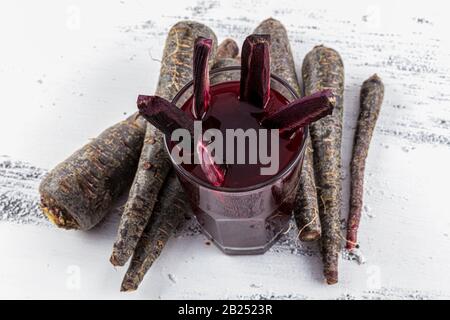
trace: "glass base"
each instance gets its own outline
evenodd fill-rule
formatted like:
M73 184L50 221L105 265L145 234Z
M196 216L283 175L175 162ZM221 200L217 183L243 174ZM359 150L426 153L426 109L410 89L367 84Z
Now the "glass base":
M264 254L267 250L271 248L273 244L277 241L279 237L289 229L289 225L288 224L277 233L268 241L258 246L254 246L248 247L242 246L238 247L226 246L219 242L215 240L213 236L199 223L198 218L194 216L201 229L203 234L223 252L228 255L251 255Z

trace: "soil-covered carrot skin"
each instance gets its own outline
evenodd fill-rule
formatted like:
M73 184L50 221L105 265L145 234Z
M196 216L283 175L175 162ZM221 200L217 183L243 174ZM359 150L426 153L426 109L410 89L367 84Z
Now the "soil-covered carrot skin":
M307 148L303 162L302 170L303 172L300 178L300 181L295 200L294 209L294 216L296 224L299 230L299 234L298 236L301 241L308 242L319 240L321 236L321 226L319 216L319 212L317 204L317 200L311 201L308 195L312 194L316 195L316 189L313 164L313 156L311 140L308 140Z
M219 74L212 75L210 80L212 85L228 81L237 80L239 79L239 71L235 72L227 71L227 72ZM235 58L225 57L226 58L216 59L212 68L213 69L217 69L232 66L240 66L240 59Z
M233 66L240 66L240 60L236 58L223 58L221 59L217 59L214 64L213 67L213 69L224 68L224 67ZM222 82L220 81L215 80L215 82L213 83L213 79L215 79L216 78L212 78L211 80L211 84Z
M227 38L220 43L217 50L216 59L232 58L236 58L238 56L239 52L239 47L237 43L232 39L231 38Z
M313 154L316 181L318 193L319 213L322 228L321 245L324 267L324 275L328 284L334 284L338 282L338 261L341 244L340 218L341 208L341 149L344 79L344 67L341 57L335 50L322 46L317 46L307 54L303 62L302 73L305 95L309 95L324 89L332 89L336 97L336 105L332 114L314 123L310 127L314 156Z
M118 123L105 130L101 134L54 168L42 181L39 188L41 199L41 207L45 215L57 226L66 229L74 229L87 230L95 226L109 211L116 200L130 185L136 169L145 134L145 120L134 114L126 120Z
M281 22L273 18L269 18L260 23L253 32L255 34L266 34L270 35L271 42L270 49L270 69L271 73L277 75L283 79L300 95L301 89L298 83L298 79L295 70L295 64L289 40L286 29Z
M351 183L350 206L350 211L348 219L347 234L347 242L346 247L350 250L356 247L357 241L357 233L361 217L363 202L364 179L365 163L368 154L369 148L373 133L379 114L383 100L384 94L384 86L382 80L375 74L364 82L361 88L360 97L360 111L355 134L351 165Z
M167 179L160 194L152 215L140 238L121 286L121 291L132 291L136 290L143 279L146 273L160 255L169 238L173 235L175 231L185 220L185 216L189 214L191 209L180 184L174 172L172 172Z
M232 66L240 66L240 58L238 58L239 50L238 44L232 38L227 38L220 43L218 47L214 62L212 68L212 70L225 67ZM227 81L226 78L221 79L217 80L217 76L211 79L211 85L225 81Z
M272 18L263 21L253 32L257 34L270 34L272 40L270 53L271 57L271 61L270 65L272 73L279 76L287 82L296 92L300 96L301 90L295 69L295 64L286 29L281 22ZM307 234L309 229L319 231L320 236L320 223L315 217L318 213L318 203L313 169L311 140L308 138L305 154L302 167L298 195L301 191L301 199L297 198L294 211L297 215L301 214L302 219L296 219L299 230L303 230L302 234ZM304 228L305 225L309 225L311 227ZM299 224L302 220L304 223ZM316 225L314 221L318 221Z
M235 41L229 38L221 43L218 48L216 57L213 65L212 70L232 66L240 66L241 60L237 56L239 49ZM210 81L212 85L228 81L237 80L239 79L239 72L232 72L228 71L228 72L212 75ZM225 50L229 42L233 42L237 48L237 53L232 50ZM219 52L221 53L219 57Z
M117 237L110 260L113 265L124 265L131 256L152 213L158 194L171 167L171 163L164 146L162 134L153 126L148 124L138 167L121 220ZM171 28L167 37L163 54L159 80L156 95L171 101L179 90L193 78L193 54L194 40L201 36L212 40L213 44L211 55L214 59L217 48L217 39L212 30L203 24L192 21L180 21Z

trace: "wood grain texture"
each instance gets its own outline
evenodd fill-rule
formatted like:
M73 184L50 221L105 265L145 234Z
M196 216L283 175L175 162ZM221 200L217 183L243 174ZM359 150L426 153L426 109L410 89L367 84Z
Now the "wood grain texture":
M450 257L442 253L450 251L450 217L447 202L450 172L444 170L450 159L450 42L447 35L449 23L437 4L418 2L407 3L388 1L353 1L346 6L331 0L301 4L294 0L266 1L166 1L162 7L141 1L99 1L94 4L79 0L71 1L73 9L61 1L1 3L0 20L3 43L0 64L0 86L5 89L0 96L0 153L7 155L12 163L20 162L32 167L50 169L104 129L135 112L135 98L138 93L155 92L164 40L171 25L182 19L196 19L209 25L221 40L231 36L241 45L243 40L263 20L270 16L281 20L287 28L296 65L300 66L305 55L314 45L323 44L339 51L346 65L346 81L342 153L343 167L343 218L348 210L348 169L359 106L359 91L362 81L377 72L385 83L385 99L374 133L366 165L364 204L358 239L367 264L359 265L352 261L342 260L340 266L340 283L332 288L323 285L320 257L314 244L295 245L295 227L265 255L230 258L208 244L195 226L190 225L169 242L160 258L154 265L136 294L124 296L117 293L123 274L108 266L109 251L117 229L117 213L113 213L104 223L88 233L63 232L54 228L30 224L21 219L19 224L6 222L3 218L5 210L0 204L0 249L4 262L0 266L0 298L83 298L256 298L403 299L450 298L450 275L445 271L450 262ZM8 169L0 170L0 198L27 200L24 209L38 198L32 187L38 183L21 177L28 169ZM21 98L25 94L32 97L25 113ZM71 19L77 8L80 13L80 24L73 23ZM96 20L106 5L109 10L100 23ZM8 215L26 210L7 210Z

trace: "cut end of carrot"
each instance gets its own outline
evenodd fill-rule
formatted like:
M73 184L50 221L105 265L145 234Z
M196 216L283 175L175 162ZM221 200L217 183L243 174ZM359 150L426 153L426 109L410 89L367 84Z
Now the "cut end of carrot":
M55 201L49 200L48 202L44 200L44 197L42 197L40 206L42 213L46 216L48 220L59 228L70 230L77 229L75 230L81 229L79 225L70 215L62 213L66 210L57 207L52 203Z
M265 108L270 96L270 51L271 37L267 34L252 34L246 38L242 47L241 66L240 93L240 99L250 103L260 108Z
M155 96L138 95L137 104L140 114L149 122L165 134L171 135L174 130L182 128L189 130L189 132L193 134L194 123L192 119L175 105L162 97Z
M207 111L210 103L210 88L208 64L209 58L212 48L212 40L202 37L200 37L195 40L193 62L193 77L194 99L192 113L195 119L202 119Z
M137 105L139 110L142 111L147 107L147 105L151 104L151 100L152 101L154 96L140 95L139 95L137 99Z

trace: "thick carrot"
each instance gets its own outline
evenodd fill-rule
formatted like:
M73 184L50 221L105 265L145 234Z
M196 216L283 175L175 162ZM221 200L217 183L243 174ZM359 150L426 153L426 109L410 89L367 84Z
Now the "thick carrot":
M307 142L307 147L301 173L301 178L297 193L297 196L294 209L297 225L299 230L303 230L300 235L300 240L307 241L317 240L320 236L320 222L318 218L318 206L315 181L313 169L311 140L308 138ZM272 18L270 18L263 21L253 32L257 34L269 34L272 40L270 52L271 59L270 68L272 73L277 75L286 81L295 90L298 95L302 95L295 69L295 64L286 29L281 22Z
M381 79L375 74L364 82L361 88L360 97L360 111L355 134L352 158L351 163L351 184L350 207L347 230L347 242L346 247L350 250L356 247L357 241L357 233L360 221L363 202L364 179L365 163L368 153L369 147L384 97L384 86Z
M104 131L96 138L74 153L66 160L57 166L45 176L39 187L41 198L41 208L46 216L56 225L61 228L87 230L95 226L109 211L119 196L130 187L137 165L145 134L145 119L139 118L136 114Z
M110 260L113 265L124 265L132 254L151 215L159 192L171 167L171 163L163 144L162 134L151 125L147 125L147 130L138 167L120 223L117 237ZM165 45L162 61L159 81L155 94L171 101L179 90L192 78L193 47L195 39L201 36L212 39L214 44L212 52L213 58L217 48L216 37L212 30L202 24L191 21L182 21L173 26L170 30Z
M310 127L314 156L313 154L316 181L318 189L319 213L322 228L321 245L324 267L324 275L328 284L334 284L338 282L338 263L341 237L340 223L341 201L341 149L344 84L344 67L341 57L335 50L321 46L317 46L305 56L302 71L305 95L309 95L324 89L332 89L336 97L336 105L332 114L314 123Z

